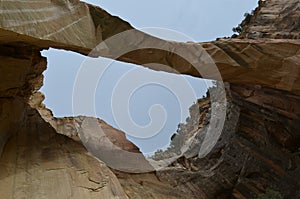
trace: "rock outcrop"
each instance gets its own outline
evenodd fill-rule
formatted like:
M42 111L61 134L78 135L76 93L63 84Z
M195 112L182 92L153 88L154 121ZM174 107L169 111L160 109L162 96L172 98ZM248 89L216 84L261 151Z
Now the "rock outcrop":
M78 1L56 1L44 0L39 3L27 1L14 3L7 1L1 2L2 8L6 10L2 14L2 20L0 26L0 43L26 43L43 48L55 47L78 52L86 55L107 57L146 66L155 70L162 70L211 79L221 80L238 84L256 84L300 94L298 73L300 45L298 40L280 40L271 38L267 40L239 39L228 39L205 43L182 43L165 41L136 30L126 22L109 14L100 8ZM297 9L287 16L293 21L298 14ZM266 3L272 10L277 1L267 1ZM258 12L256 21L260 21L260 17L264 16L264 8L262 12ZM297 29L300 25L296 23L292 28L297 34ZM289 0L291 5L294 1L297 8L300 3L295 0ZM263 24L273 24L270 20ZM158 67L157 64L161 64L166 67ZM35 7L34 11L26 8ZM217 72L212 68L217 65ZM282 7L276 6L276 10ZM220 77L215 73L221 73Z
M56 133L55 129L41 117L37 110L29 106L30 102L37 91L41 86L43 78L41 74L46 67L46 59L41 56L38 48L22 44L15 45L1 45L1 63L0 67L1 73L0 118L0 125L1 129L0 138L1 155L0 160L0 186L1 198L128 198L115 175L110 170L103 162L97 160L87 152L83 145Z
M28 106L24 105L26 112L25 117L18 123L23 125L14 133L6 144L0 160L1 173L0 174L0 190L2 198L103 198L128 198L115 175L104 163L97 160L88 153L82 144L76 142L62 135L57 134L55 130L46 122L40 116L37 111Z
M198 198L255 198L259 193L264 192L267 188L271 188L279 192L283 196L289 198L299 198L298 188L300 187L298 180L300 174L299 169L300 159L296 152L299 147L299 117L294 115L299 107L299 97L287 93L282 97L284 93L281 91L250 85L237 85L231 84L230 88L229 105L226 107L228 112L222 134L213 150L204 158L198 158L197 153L192 151L199 151L199 144L192 145L188 152L166 169L157 173L160 179L170 182L179 189L184 190L190 193L196 193L195 198L202 196ZM201 143L201 137L203 132L198 134L195 138L200 140L193 142ZM199 123L200 131L205 128L205 123ZM190 126L183 127L186 131ZM293 111L288 109L292 107Z
M42 0L44 1L1 1L0 42L0 153L0 193L3 198L241 198L254 198L270 189L284 198L300 198L300 153L300 43L299 39L300 17L298 0L289 0L285 1L273 0L259 1L259 5L238 38L224 39L202 43L184 43L165 41L136 30L129 24L117 17L112 16L100 8L75 0L58 1ZM40 51L51 47L75 51L85 55L106 57L137 64L157 70L193 75L227 82L227 107L225 123L221 136L213 149L204 158L197 153L202 142L205 129L210 122L204 118L209 118L214 104L210 102L210 97L200 100L197 107L202 114L200 118L189 122L183 126L187 137L182 146L186 147L187 141L191 138L187 149L163 169L155 171L134 145L125 138L124 134L96 118L79 117L69 118L54 118L49 110L42 105L43 95L38 92L43 80L42 72L46 69L46 59L40 55ZM139 159L132 163L146 169L148 173L132 174L131 167L121 168L128 173L108 168L101 160L97 160L92 154L98 157L109 157L118 167L123 166L122 157L112 145L116 146L123 151L138 154ZM98 124L104 129L100 137L107 141L100 142L95 138L81 136L82 131L96 131ZM93 149L90 155L83 145ZM103 156L103 151L110 153Z
M300 24L299 26L300 20L299 15L300 1L287 1L283 2L279 0L274 0L270 1L259 1L259 7L254 11L253 16L248 22L244 21L245 29L241 35L242 37L253 38L255 39L260 38L291 39L300 39L299 30L300 32Z

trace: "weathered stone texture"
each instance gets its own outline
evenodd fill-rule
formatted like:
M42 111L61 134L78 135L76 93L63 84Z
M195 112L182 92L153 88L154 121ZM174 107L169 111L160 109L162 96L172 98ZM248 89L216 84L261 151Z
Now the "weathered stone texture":
M284 0L286 1L278 0L260 0L259 2L260 6L256 10L253 17L251 18L250 25L249 24L241 35L250 38L264 38L287 39L300 39L300 2L297 0Z
M18 123L23 125L11 136L4 149L0 159L0 189L1 197L9 199L34 198L107 198L128 198L116 177L105 164L97 160L89 154L82 145L62 135L57 134L55 130L47 123L42 119L36 110L32 109L27 104L26 111L26 118L21 122Z
M134 29L126 22L110 15L100 8L77 1L65 1L63 4L45 0L36 5L41 11L35 13L31 9L22 11L25 7L20 7L19 3L15 4L5 1L1 3L6 10L1 14L3 19L0 25L0 43L24 42L44 48L55 47L75 51L86 55L90 53L90 56L101 56L146 66L151 69L184 74L211 79L223 80L227 82L242 84L246 83L262 85L296 93L300 93L299 82L299 64L300 42L296 40L277 40L229 39L223 39L218 41L206 43L181 43L162 40ZM129 34L125 33L121 36L112 37L125 30L130 30ZM95 50L94 48L103 41L101 49ZM43 9L49 9L46 15L42 13ZM298 16L298 11L290 11ZM261 16L262 12L258 12L257 17ZM157 67L157 63L165 67ZM264 23L270 24L270 20ZM268 76L264 75L267 70ZM29 8L31 3L28 3Z
M62 1L58 0L26 1L1 1L0 42L0 170L0 193L3 198L235 198L254 198L260 193L264 193L269 188L276 190L285 198L300 198L300 158L299 154L300 142L300 58L299 25L300 17L298 0L273 0L259 1L260 5L238 39L220 39L214 42L194 43L181 43L162 40L133 29L131 25L117 17L112 16L100 8L75 0ZM213 150L204 158L199 158L198 153L205 127L209 124L207 119L213 106L208 98L198 101L202 115L193 128L186 124L187 135L195 135L186 152L182 154L165 169L144 174L131 174L132 166L126 167L128 173L111 170L100 161L91 156L79 141L79 137L95 156L109 159L119 166L123 166L121 151L134 152L141 158L131 162L141 167L149 167L148 163L136 147L126 139L124 134L98 119L85 117L54 118L51 112L42 103L44 96L38 90L42 84L42 73L46 67L46 59L40 56L40 50L51 47L75 51L87 55L102 41L106 40L105 48L95 50L91 56L101 56L142 65L149 68L225 81L229 83L228 102L225 125L221 136ZM80 137L83 131L95 132L100 125L104 130L99 136L107 141L99 143L97 139L85 133L86 137ZM130 29L133 33L119 40L108 40L112 36ZM167 67L158 67L157 64L162 64ZM111 146L118 146L117 150Z

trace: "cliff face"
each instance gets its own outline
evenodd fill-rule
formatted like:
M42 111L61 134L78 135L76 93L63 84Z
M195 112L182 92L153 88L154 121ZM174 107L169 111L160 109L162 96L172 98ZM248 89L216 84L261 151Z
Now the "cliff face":
M291 94L276 90L250 85L237 85L231 84L230 89L231 99L227 107L228 112L221 136L213 150L204 158L199 158L193 151L199 151L199 145L201 142L201 130L198 137L199 141L193 141L199 144L193 146L190 150L191 152L185 154L179 159L165 170L156 172L160 179L170 182L178 188L195 194L195 198L255 198L260 193L266 191L267 187L273 189L281 193L281 195L287 198L299 198L299 183L297 179L299 178L299 154L296 152L299 147L299 115L297 110L300 104L299 97ZM205 128L204 122L200 122L198 127ZM184 128L188 131L188 126Z
M22 125L10 138L5 146L0 160L1 164L1 178L0 182L1 186L0 190L2 198L84 198L127 198L127 197L116 177L104 163L97 160L89 154L83 146L62 135L57 134L53 128L41 118L37 111L28 106L24 105L24 110L25 114L22 121L18 123Z
M214 42L202 43L185 43L171 42L159 39L134 29L126 22L109 14L100 8L77 1L50 1L44 0L37 4L24 2L12 3L8 1L1 2L2 7L6 9L2 14L0 43L25 43L36 46L42 49L52 47L72 50L89 56L101 56L146 66L152 69L187 74L198 77L202 77L240 84L257 84L299 94L300 90L299 86L298 69L299 44L298 40L280 39L268 39L263 40L257 39L222 39ZM34 6L40 12L21 11L27 7ZM266 5L272 9L277 4L272 1L266 1ZM291 22L298 13L298 9L291 14L287 14L287 18L291 17ZM260 17L265 13L258 12L256 21L260 21ZM292 35L293 30L297 33L296 25L290 31ZM274 24L270 20L264 24ZM171 67L158 67L157 64ZM296 0L291 0L287 2L295 2L299 6ZM218 69L214 72L214 64Z
M279 38L286 39L300 39L299 30L300 32L299 17L299 13L300 3L297 1L287 1L283 2L279 0L273 0L271 1L259 1L259 6L254 13L254 15L249 21L249 26L245 20L244 23L246 27L241 36L244 36L248 38L270 38L281 39Z
M62 135L57 134L56 130L40 116L37 110L29 106L29 104L35 104L31 101L41 102L38 98L34 98L38 89L41 87L43 78L42 73L46 67L46 59L41 56L38 48L23 44L17 44L15 45L1 45L1 62L0 67L1 73L0 122L1 131L0 136L1 155L0 160L1 164L0 181L1 186L0 191L2 198L115 198L127 198L127 197L116 177L105 164L97 160L89 154L82 145L71 140Z
M3 198L158 198L254 198L270 189L285 198L300 198L300 158L299 154L300 142L300 80L299 76L300 56L299 28L300 24L299 2L295 0L280 1L274 0L260 1L259 6L238 39L222 39L213 42L199 43L180 43L161 40L133 29L127 22L112 16L100 8L77 1L43 1L37 2L23 2L1 1L2 9L0 27L0 155L0 192ZM211 118L211 110L216 107L223 108L220 104L211 102L211 98L202 99L191 110L192 120L180 127L186 137L180 146L187 149L170 162L169 166L157 171L131 142L126 140L124 134L96 118L79 117L69 118L54 118L49 110L42 105L43 95L38 92L43 80L42 72L46 69L46 59L40 56L40 51L51 47L72 50L89 56L102 56L142 65L157 70L162 70L225 81L227 93L225 123L221 135L213 149L205 157L201 157L198 152ZM124 164L121 151L136 154L130 163ZM101 139L81 133L97 131L97 126L102 126ZM108 38L127 30L132 30L121 39L116 36L112 41ZM123 172L108 168L102 161L107 163L106 156L112 165ZM132 174L138 165L141 170L149 172L142 174ZM162 68L147 63L165 64L171 68ZM105 39L106 48L94 48ZM194 108L199 109L201 114L194 117ZM92 150L90 155L84 146ZM97 161L94 156L104 158Z

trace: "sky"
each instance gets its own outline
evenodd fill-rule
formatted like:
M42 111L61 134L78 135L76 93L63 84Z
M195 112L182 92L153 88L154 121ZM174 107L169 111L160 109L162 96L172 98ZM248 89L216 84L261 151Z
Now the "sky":
M196 100L205 94L210 82L202 79L181 75L170 74L163 72L157 72L131 64L123 63L103 58L87 58L77 53L53 49L41 53L48 58L48 68L44 73L45 77L44 84L41 90L46 96L44 103L51 109L56 117L79 115L94 116L101 118L109 124L127 133L127 138L136 144L145 155L150 154L157 150L168 146L171 135L176 132L178 124L185 121L188 116L188 109ZM100 6L111 14L120 17L138 29L164 39L184 42L189 41L212 41L219 38L233 35L232 28L242 21L244 13L249 12L257 6L257 0L242 1L238 0L166 0L162 1L154 0L150 1L130 0L107 0L103 1L95 0L88 0L89 3Z

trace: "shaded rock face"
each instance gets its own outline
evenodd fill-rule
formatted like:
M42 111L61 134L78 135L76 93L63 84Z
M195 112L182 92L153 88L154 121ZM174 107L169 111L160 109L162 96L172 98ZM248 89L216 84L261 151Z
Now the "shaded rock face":
M41 118L37 111L25 105L26 115L22 122L22 127L15 133L11 137L5 146L0 161L1 172L0 175L0 187L1 197L6 198L86 198L128 198L123 190L116 177L105 164L97 160L87 153L83 146L64 136L57 134L53 128Z
M127 195L131 198L135 198L139 199L150 198L166 199L170 198L174 199L181 198L188 199L195 198L199 198L198 193L191 193L187 192L187 187L181 191L177 186L174 186L172 182L165 181L159 178L158 178L157 174L153 173L135 174L131 174L113 170Z
M0 93L1 97L10 97L19 96L26 99L30 97L32 93L38 90L42 86L43 78L42 73L46 68L46 59L40 56L39 48L24 44L17 44L1 45L0 48L1 57L0 70Z
M197 155L191 156L184 156L176 162L169 166L166 170L157 172L157 176L162 180L170 182L179 189L187 191L191 194L196 193L195 198L235 198L255 198L259 193L264 192L268 187L278 191L284 196L288 198L298 198L300 185L298 181L300 174L300 158L296 152L300 145L299 112L297 107L300 105L299 97L281 91L250 85L237 85L231 84L230 89L231 100L232 106L228 106L228 112L224 128L221 136L213 151L203 159L198 158ZM294 111L289 111L292 106ZM198 124L203 127L203 122ZM281 96L285 94L284 98Z
M82 145L62 135L57 134L56 130L40 116L37 110L29 106L29 104L40 104L42 99L37 98L38 94L36 91L41 87L43 78L41 74L46 67L46 59L40 56L40 52L37 48L20 44L9 45L0 46L1 52L0 77L1 75L0 110L0 171L0 187L1 198L128 198L116 177L104 163L91 156Z
M292 95L281 91L246 85L232 85L231 89L236 103L240 105L241 109L238 129L237 134L240 146L246 154L247 158L242 168L243 172L233 192L237 196L242 195L248 197L253 196L249 193L257 193L263 188L270 187L280 191L286 198L298 198L300 185L298 180L300 173L299 167L300 163L299 155L295 153L300 147L299 105L300 101L299 96ZM249 192L247 188L251 183L253 191ZM251 95L245 95L245 91L250 91Z
M29 99L30 95L41 87L43 79L42 73L46 67L46 59L40 56L40 52L37 48L23 44L16 45L16 44L9 45L0 45L0 54L1 58L0 67L0 123L1 130L0 137L0 152L10 135L18 130L22 125L26 113L24 112L25 106L23 102Z
M283 198L300 198L300 158L299 154L300 142L300 80L299 76L300 58L299 25L299 2L295 0L280 1L276 0L261 1L253 16L238 39L222 39L213 42L199 43L183 43L164 41L133 29L131 25L121 19L112 16L100 8L78 1L50 1L44 0L39 2L22 2L3 1L0 26L0 120L0 192L3 198L238 198L253 198L269 189L276 190ZM190 147L167 167L157 171L140 174L132 174L131 167L127 167L127 173L110 169L100 160L95 159L84 147L88 148L92 154L98 157L109 158L118 166L123 166L120 150L139 154L140 159L132 162L144 168L149 166L137 147L127 140L123 132L118 131L99 119L80 116L64 118L54 118L51 112L42 103L44 96L38 91L42 84L42 73L46 68L46 59L41 56L39 51L51 47L75 51L86 55L102 41L106 40L106 49L93 52L92 56L102 56L142 65L157 70L162 70L219 80L217 75L210 69L215 65L222 78L227 84L227 108L225 124L221 136L212 151L203 158L196 153L199 149L213 105L209 97L199 100L197 106L192 107L200 110L200 118L184 125L186 140L194 136L191 142L185 142L181 145ZM134 31L121 41L107 39L126 30ZM102 134L95 138L82 131L95 132L99 125L103 128ZM133 49L115 58L120 49ZM158 68L148 63L163 64L171 68ZM189 61L194 63L208 73L202 74ZM156 47L166 46L172 52ZM97 142L98 137L104 138L104 142ZM156 44L151 48L145 48L150 44ZM110 146L117 146L118 150Z
M0 127L1 127L0 142L0 151L2 155L3 146L4 147L6 143L6 142L12 133L16 132L21 126L24 118L24 105L20 99L19 99L4 98L0 100L1 120Z

